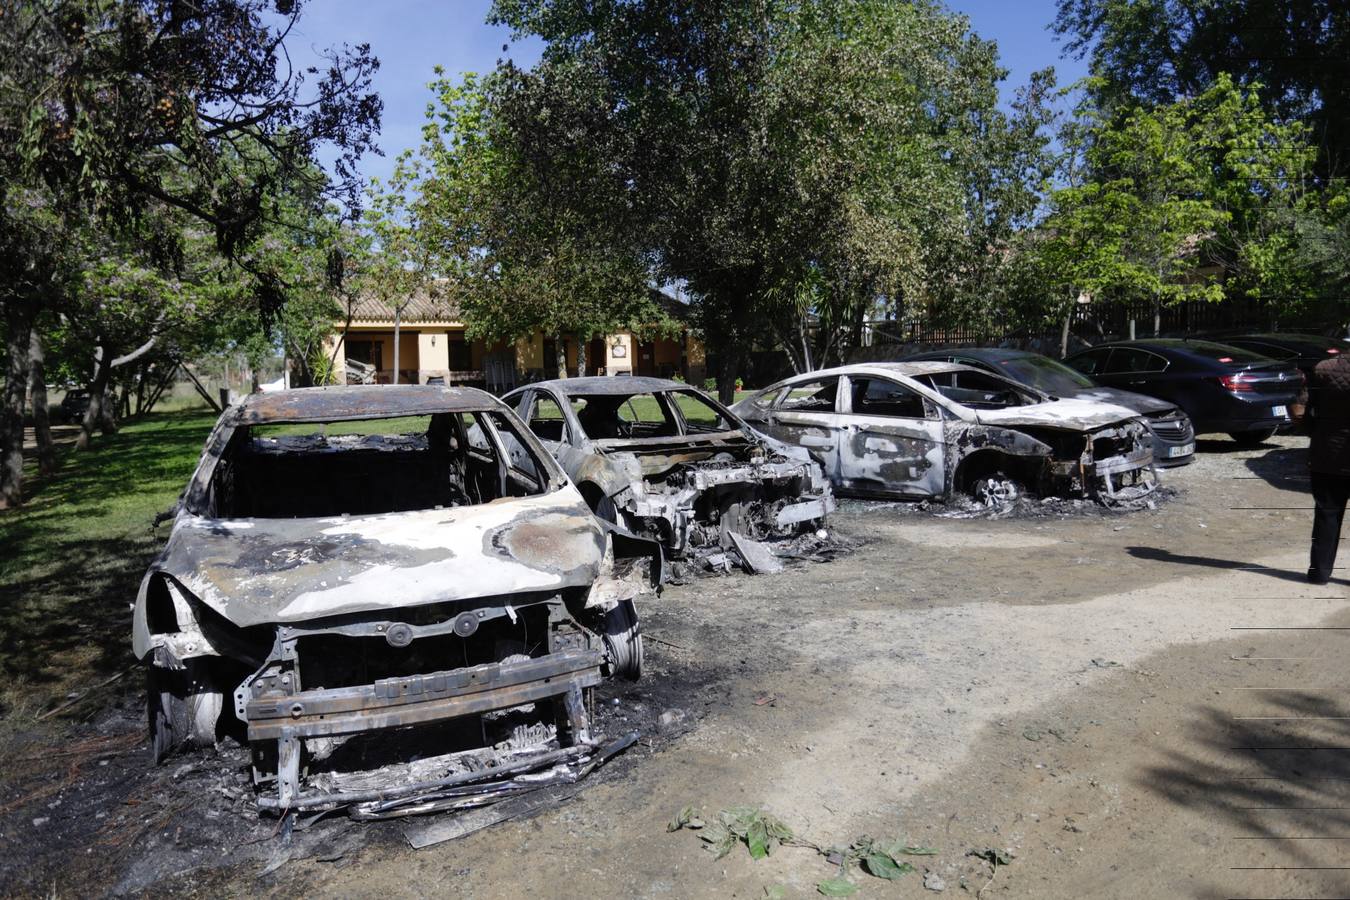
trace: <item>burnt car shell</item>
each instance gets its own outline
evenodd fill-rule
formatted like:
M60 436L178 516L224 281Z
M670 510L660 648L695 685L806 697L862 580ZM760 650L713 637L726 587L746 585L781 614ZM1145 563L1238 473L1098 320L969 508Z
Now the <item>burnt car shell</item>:
M713 399L683 383L665 379L626 376L559 379L531 384L504 397L551 451L600 517L661 542L667 553L677 558L731 552L738 555L747 569L755 570L753 544L815 528L835 508L829 482L805 451L760 437ZM650 408L641 414L632 406L619 410L638 397Z
M232 730L252 748L260 807L282 810L350 807L374 815L444 791L528 768L536 759L556 764L572 775L600 746L586 715L583 693L611 674L638 677L642 653L634 600L659 578L659 549L606 531L556 464L500 400L474 388L354 386L283 391L250 397L220 416L180 503L167 544L144 578L133 611L133 651L147 665L149 721L157 760L183 744L208 745ZM501 736L489 746L435 745L423 760L394 762L377 771L326 770L322 763L349 740L382 741L385 751L436 725ZM530 704L557 710L543 722L517 721ZM510 793L512 786L495 782L488 793Z
M841 493L904 499L949 498L956 493L977 493L993 485L1017 483L1037 494L1088 497L1108 502L1145 495L1157 484L1152 465L1152 441L1147 425L1130 410L1104 403L1052 398L1023 384L961 364L939 362L858 364L804 374L781 382L743 399L734 409L757 430L782 441L809 448Z

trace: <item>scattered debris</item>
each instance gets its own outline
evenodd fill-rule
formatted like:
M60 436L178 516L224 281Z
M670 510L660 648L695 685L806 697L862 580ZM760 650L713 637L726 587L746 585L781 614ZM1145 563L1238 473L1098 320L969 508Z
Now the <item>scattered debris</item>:
M924 874L923 883L923 887L928 890L935 892L943 892L946 888L946 883L944 879L935 872L928 872Z

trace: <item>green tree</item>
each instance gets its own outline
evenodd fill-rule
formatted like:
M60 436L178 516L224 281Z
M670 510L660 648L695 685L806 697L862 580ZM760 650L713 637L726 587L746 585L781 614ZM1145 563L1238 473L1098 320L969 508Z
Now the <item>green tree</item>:
M556 72L528 73L507 66L484 81L469 73L458 83L441 76L430 86L434 94L419 153L404 155L396 172L397 196L414 196L400 213L431 254L441 289L455 294L474 338L513 339L540 331L554 338L558 349L558 377L567 377L562 335L577 336L580 369L585 372L588 339L622 328L663 323L666 315L650 300L649 273L621 184L594 142L598 135L587 125L593 86L584 85L582 74L555 81Z
M1072 180L1052 194L1041 251L1055 277L1053 291L1066 302L1080 293L1132 301L1149 299L1154 309L1153 333L1159 333L1161 306L1185 298L1217 299L1223 294L1214 279L1202 272L1201 244L1228 220L1228 212L1219 208L1208 194L1210 174L1195 144L1191 103L1182 102L1152 109L1136 108L1111 119L1089 104L1079 109L1079 119L1065 135Z
M995 117L999 71L994 45L970 34L968 21L929 3L899 4L877 0L759 0L711 5L690 0L652 0L622 4L497 0L494 20L546 41L542 60L527 74L506 66L505 80L541 98L527 107L539 114L567 109L565 139L539 132L535 144L545 172L568 171L558 159L595 159L610 189L598 197L648 248L658 277L688 286L700 328L719 363L719 391L728 400L749 349L774 328L805 367L848 332L860 333L863 317L882 303L920 302L956 243L968 239L966 187L972 180L969 166L988 166L986 136L1007 134L1008 123ZM553 182L553 195L575 210L598 196L569 188L583 183L566 178ZM801 340L813 320L828 340L823 345Z
M1343 4L1324 0L1146 0L1059 0L1054 29L1071 53L1090 59L1094 94L1099 103L1110 108L1171 103L1203 93L1226 72L1241 86L1262 85L1279 121L1301 120L1311 128L1314 147L1319 149L1318 175L1323 179L1342 173L1350 157L1350 13Z
M216 248L250 271L264 318L274 313L285 297L284 284L278 273L256 268L238 252L256 239L273 208L272 198L301 182L314 183L314 151L324 143L337 148L333 191L353 201L360 186L352 165L370 147L382 104L368 88L377 63L364 44L328 53L326 69L288 66L286 40L301 13L301 0L224 0L202 5L164 0L35 0L5 7L0 17L0 222L0 246L22 254L8 263L25 276L0 284L6 324L7 382L0 422L0 509L20 502L22 419L31 329L50 294L50 273L70 269L51 257L57 245L32 238L47 226L34 223L45 216L71 229L87 219L109 233L134 232L149 206L176 209L211 228Z

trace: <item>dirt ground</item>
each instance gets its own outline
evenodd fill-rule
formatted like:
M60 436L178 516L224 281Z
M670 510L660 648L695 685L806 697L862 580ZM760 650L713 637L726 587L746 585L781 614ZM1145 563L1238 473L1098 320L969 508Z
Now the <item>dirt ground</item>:
M418 897L431 892L468 897L716 897L811 896L837 869L813 851L788 846L757 862L740 847L716 861L695 832L666 828L685 805L712 819L727 806L760 806L821 846L846 846L864 834L934 848L937 855L911 857L917 870L891 883L853 871L858 897L918 897L935 892L986 897L1329 897L1350 895L1350 716L1344 642L1350 639L1350 579L1343 565L1329 587L1303 581L1310 517L1302 437L1283 437L1243 452L1224 438L1202 443L1197 463L1162 476L1178 493L1155 509L1123 513L1055 508L1044 515L960 519L883 504L845 502L831 526L863 545L834 562L799 564L776 576L706 578L672 588L643 610L649 672L642 682L603 693L609 728L642 730L639 744L595 774L576 798L546 811L420 851L409 849L399 823L326 822L283 843L271 822L258 822L239 782L243 754L202 755L156 770L147 769L135 685L111 689L108 711L70 738L86 750L63 758L32 746L9 764L31 767L33 776L0 797L0 894L174 893ZM996 871L974 854L993 849L1005 854Z

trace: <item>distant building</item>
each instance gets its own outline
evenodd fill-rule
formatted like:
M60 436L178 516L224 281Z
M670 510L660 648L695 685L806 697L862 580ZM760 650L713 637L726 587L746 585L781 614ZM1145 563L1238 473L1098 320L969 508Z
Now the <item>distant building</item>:
M467 324L456 302L418 294L405 305L399 318L399 383L438 383L471 385L502 393L521 383L556 377L559 348L553 338L539 333L510 342L473 340L466 338ZM703 382L707 368L703 344L685 328L678 336L644 341L631 329L589 340L586 355L586 374L677 376L696 384ZM375 383L394 383L394 310L371 296L358 300L344 340L342 334L343 321L336 322L337 333L327 346L331 355L336 342L336 372L348 372L347 360L364 365L352 365L352 374L368 372ZM568 375L577 375L578 338L570 333L562 337ZM657 301L678 321L688 321L687 305L660 292Z

